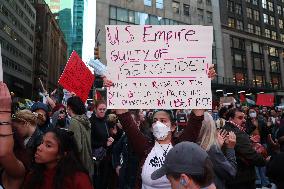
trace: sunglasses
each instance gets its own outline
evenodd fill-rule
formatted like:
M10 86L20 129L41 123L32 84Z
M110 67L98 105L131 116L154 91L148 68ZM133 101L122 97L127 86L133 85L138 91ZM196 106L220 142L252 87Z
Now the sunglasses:
M58 113L62 114L66 114L66 111L62 110Z

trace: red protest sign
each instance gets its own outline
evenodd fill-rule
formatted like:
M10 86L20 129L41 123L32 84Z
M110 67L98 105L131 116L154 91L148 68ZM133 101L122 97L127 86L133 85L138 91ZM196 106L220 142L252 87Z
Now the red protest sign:
M267 106L272 107L270 106L274 106L274 95L266 94L258 94L257 96L257 100L256 105Z
M74 93L81 98L84 103L87 100L89 93L90 90L94 81L94 76L84 63L76 52L77 51L73 51L69 59L61 76L58 82L59 84L67 90Z

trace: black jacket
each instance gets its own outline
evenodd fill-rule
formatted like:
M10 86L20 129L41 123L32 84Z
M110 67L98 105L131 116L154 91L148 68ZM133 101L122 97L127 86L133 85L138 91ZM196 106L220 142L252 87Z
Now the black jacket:
M106 123L106 122L105 118L97 118L97 117L94 112L90 118L91 126L91 138L92 148L93 150L102 147L107 148L107 140L110 136L109 135L109 129Z
M236 144L235 149L237 164L237 173L235 178L228 182L228 184L227 188L230 188L230 186L237 186L238 184L242 184L251 182L255 182L255 166L265 166L266 162L266 160L252 148L252 146L251 142L247 133L242 131L238 128L232 124L228 122L225 123L224 129L228 131L233 131L236 135Z

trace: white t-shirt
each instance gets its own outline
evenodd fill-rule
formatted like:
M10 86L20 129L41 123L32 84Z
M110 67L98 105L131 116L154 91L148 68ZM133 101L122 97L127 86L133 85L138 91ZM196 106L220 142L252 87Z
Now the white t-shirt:
M156 141L155 144L151 151L148 155L143 166L141 175L142 177L142 189L171 189L171 186L169 181L166 177L166 176L161 177L160 179L154 180L151 179L151 174L158 169L161 168L164 163L165 159L164 154L169 152L169 150L173 147L172 144L160 144Z

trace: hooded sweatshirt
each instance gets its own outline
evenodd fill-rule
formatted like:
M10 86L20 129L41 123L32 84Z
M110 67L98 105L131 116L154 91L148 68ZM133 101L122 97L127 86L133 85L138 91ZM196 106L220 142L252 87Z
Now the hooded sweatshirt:
M76 115L71 118L71 120L69 130L73 131L74 135L77 145L80 155L80 158L82 162L85 167L89 172L89 175L92 176L93 174L93 162L92 157L91 138L91 125L89 121L87 116L85 114L81 115Z

